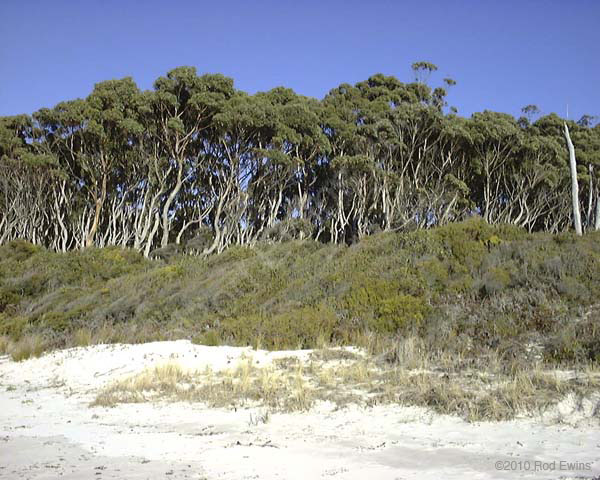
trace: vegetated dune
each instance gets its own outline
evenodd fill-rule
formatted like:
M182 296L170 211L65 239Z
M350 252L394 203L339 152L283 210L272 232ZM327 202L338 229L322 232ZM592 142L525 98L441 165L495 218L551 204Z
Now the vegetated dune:
M115 248L91 249L63 254L52 253L24 242L12 242L0 248L0 335L4 335L1 347L24 340L23 346L11 350L17 359L51 348L107 342L137 342L186 338L205 344L251 345L269 349L309 348L326 344L356 344L389 352L396 339L414 335L423 340L429 353L449 353L477 363L492 351L507 361L529 362L537 356L555 364L593 362L600 358L600 331L595 326L600 318L600 232L579 237L569 234L531 234L510 225L490 226L477 217L467 221L429 230L371 235L353 246L328 245L308 240L275 244L261 243L252 248L231 247L222 254L206 258L180 255L165 261L150 261L131 250Z
M34 478L63 477L141 478L168 475L172 478L462 478L554 478L598 475L600 323L600 234L531 234L509 225L490 226L477 217L431 230L372 235L351 246L327 245L308 240L258 244L251 248L232 247L221 254L205 258L183 255L152 261L129 249L107 248L56 254L20 240L0 246L0 427L3 439L1 476Z
M517 412L517 419L499 422L467 421L456 416L437 414L434 407L410 406L411 401L369 403L368 387L375 388L381 379L364 371L386 369L385 364L369 364L370 356L360 349L350 348L270 352L248 348L199 346L184 340L133 345L99 345L58 351L18 363L5 356L0 359L0 440L2 444L1 478L170 478L345 478L493 479L534 478L591 478L600 473L598 392L575 402L573 394L566 394L562 402L536 412ZM420 375L427 369L399 365L406 375ZM564 381L579 374L563 371L557 375ZM267 403L286 394L291 402ZM326 389L333 396L321 399L319 389ZM345 384L336 381L336 375L344 375ZM102 404L111 391L113 402ZM354 396L344 398L347 386ZM264 395L254 396L258 387Z

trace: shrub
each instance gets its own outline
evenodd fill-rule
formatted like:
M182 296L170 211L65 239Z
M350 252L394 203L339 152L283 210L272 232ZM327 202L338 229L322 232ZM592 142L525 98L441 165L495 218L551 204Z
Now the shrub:
M2 287L0 290L0 312L4 312L9 306L13 306L18 304L21 300L21 296L16 293L13 288L9 287Z
M201 227L194 237L190 239L186 242L184 246L184 250L186 254L196 255L201 253L213 243L214 239L214 233L210 228L206 227Z
M498 268L493 268L486 272L480 284L480 288L479 289L482 294L487 296L494 295L508 287L511 282L511 274L504 269L496 267Z
M214 330L209 330L193 337L192 339L192 343L201 345L212 346L218 346L222 344L222 340L218 332Z
M511 226L489 225L477 218L432 229L407 232L384 232L369 236L351 246L323 244L308 239L279 243L260 242L255 248L232 246L223 253L204 258L175 254L168 262L147 260L134 250L116 248L92 248L60 255L28 244L3 245L0 252L0 334L16 341L30 334L41 334L52 347L88 342L86 338L76 339L79 329L91 331L93 339L106 342L185 338L208 344L228 342L278 348L308 347L330 342L362 342L372 350L388 348L389 343L408 336L420 337L432 351L472 359L500 349L508 357L530 355L513 345L545 344L544 357L549 362L591 362L598 358L598 332L589 323L593 318L600 324L594 305L600 297L600 235L591 233L581 237L570 235L531 234Z
M229 247L222 253L214 258L211 263L214 264L222 264L232 262L240 261L251 258L256 256L256 252L252 248L243 246L234 245Z
M182 246L177 244L169 244L164 247L153 250L149 253L149 258L154 259L160 259L165 261L169 261L174 258L179 254L183 252L184 250Z
M285 312L272 315L263 315L259 314L227 319L223 321L222 327L225 337L231 337L238 345L246 345L259 346L270 349L307 348L314 348L325 339L331 339L337 319L335 312L328 307L321 305L316 307L304 307Z
M380 333L395 333L401 330L418 328L422 323L429 310L423 298L413 296L402 292L399 281L364 278L361 286L355 286L343 297L341 305L351 323L363 328L368 328Z
M575 279L571 277L565 277L557 283L556 288L558 293L570 300L575 301L584 301L588 299L589 293L585 285L581 284L580 282Z
M30 328L30 324L26 316L9 316L4 313L0 313L0 335L5 335L13 339L13 340L17 340Z
M17 239L9 242L0 248L0 254L3 258L20 262L24 261L42 250L42 248L24 240Z
M11 339L8 336L4 335L0 335L0 355L3 355L9 353L12 343Z

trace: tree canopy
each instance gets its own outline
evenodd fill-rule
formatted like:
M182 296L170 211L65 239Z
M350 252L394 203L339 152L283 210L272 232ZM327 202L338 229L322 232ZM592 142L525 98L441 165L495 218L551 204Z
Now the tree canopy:
M152 90L142 92L131 78L99 82L87 98L66 101L30 114L0 118L0 243L20 238L60 251L89 246L125 245L146 253L176 243L196 243L195 252L220 252L230 244L247 245L263 240L312 237L324 242L349 243L377 231L428 228L479 214L490 223L510 223L535 231L562 232L570 227L568 155L562 135L563 123L568 123L577 153L584 228L600 227L600 124L595 126L595 117L586 114L577 124L552 114L541 116L537 105L523 107L524 118L486 110L464 119L446 104L447 90L457 83L448 77L435 89L427 83L438 67L423 61L412 65L416 80L410 84L380 73L354 85L344 83L332 89L322 100L305 97L284 86L250 95L234 88L233 80L218 74L198 75L194 67L178 67L156 80Z

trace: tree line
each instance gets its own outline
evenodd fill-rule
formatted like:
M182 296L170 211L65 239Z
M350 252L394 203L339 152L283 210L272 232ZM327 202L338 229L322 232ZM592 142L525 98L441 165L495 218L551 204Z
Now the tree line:
M284 86L251 95L234 88L233 80L217 73L199 76L193 67L178 67L155 81L153 90L141 91L131 78L100 82L87 98L66 101L28 115L0 117L0 244L19 238L58 251L108 245L130 246L146 254L172 244L186 244L193 253L219 253L230 245L251 245L257 241L312 237L321 242L350 243L377 231L392 231L439 226L479 213L489 224L510 223L534 231L562 232L572 225L568 153L562 127L568 123L576 152L583 229L600 229L600 127L587 115L575 123L553 114L541 116L536 106L525 106L522 118L487 110L465 119L446 103L447 91L456 83L448 77L434 89L425 80L436 69L435 65L420 61L412 66L417 78L408 84L380 73L354 85L340 84L320 100L297 94Z

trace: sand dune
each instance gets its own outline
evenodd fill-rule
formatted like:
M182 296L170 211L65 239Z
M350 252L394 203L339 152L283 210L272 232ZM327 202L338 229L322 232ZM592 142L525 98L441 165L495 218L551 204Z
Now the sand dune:
M203 369L209 366L216 372L236 363L242 354L251 354L257 365L267 365L275 359L290 356L307 357L308 351L270 353L246 348L197 346L185 341L129 345L104 345L60 351L18 363L0 356L0 478L56 478L87 479L91 478L302 479L334 478L345 479L438 479L591 478L600 475L600 427L596 419L564 403L560 406L563 423L556 423L553 415L496 423L468 423L455 417L436 415L421 408L391 405L366 408L355 406L339 409L322 402L307 413L272 413L266 422L262 408L210 409L198 403L168 402L125 404L110 408L89 406L101 389L115 380L170 361L189 369ZM497 461L509 469L497 469Z

